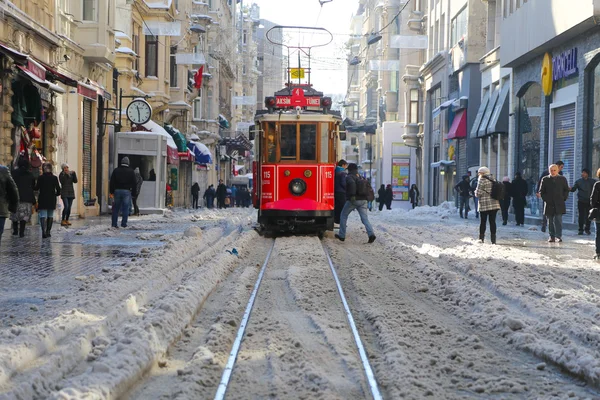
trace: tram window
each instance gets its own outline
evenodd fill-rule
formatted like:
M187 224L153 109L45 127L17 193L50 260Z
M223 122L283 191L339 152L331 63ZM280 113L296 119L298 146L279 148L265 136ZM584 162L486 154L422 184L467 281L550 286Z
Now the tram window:
M296 125L286 125L284 124L280 126L281 138L280 147L281 159L296 159L297 139Z
M266 162L276 162L276 138L277 132L275 123L268 123L267 127L268 127L266 134L267 157Z
M320 126L320 162L325 163L329 162L329 123L321 123Z
M308 124L300 124L300 160L310 160L312 161L316 160L317 138L317 128L316 124L306 125Z

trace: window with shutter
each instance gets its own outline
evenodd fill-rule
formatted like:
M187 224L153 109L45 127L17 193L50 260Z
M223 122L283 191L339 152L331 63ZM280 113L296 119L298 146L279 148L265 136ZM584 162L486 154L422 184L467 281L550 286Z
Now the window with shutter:
M92 185L92 101L87 100L83 100L83 130L82 167L82 196L86 204L91 199Z
M549 161L554 162L560 160L564 162L563 174L567 179L569 185L573 185L575 178L574 160L575 130L575 114L576 108L574 103L566 106L554 109L553 122L553 158ZM564 222L573 222L574 211L573 196L569 196L566 204L567 214L563 216Z

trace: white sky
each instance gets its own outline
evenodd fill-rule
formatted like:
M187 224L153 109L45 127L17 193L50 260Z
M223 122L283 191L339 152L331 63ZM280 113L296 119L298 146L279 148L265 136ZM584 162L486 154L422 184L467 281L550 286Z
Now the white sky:
M346 52L343 45L349 38L350 23L351 17L358 7L358 0L334 0L321 6L318 0L244 0L244 6L254 3L260 6L260 17L280 25L297 26L322 27L328 29L334 36L334 41L329 45L313 52L312 59L312 69L313 73L311 79L314 88L327 94L340 94L345 95L347 88ZM295 68L297 61L290 66Z

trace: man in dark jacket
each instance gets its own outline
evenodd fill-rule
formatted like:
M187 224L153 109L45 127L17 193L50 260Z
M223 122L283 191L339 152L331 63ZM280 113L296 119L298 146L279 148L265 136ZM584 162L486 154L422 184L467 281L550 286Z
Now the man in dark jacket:
M196 182L195 182L192 187L191 189L192 199L193 197L192 204L192 208L194 209L198 209L198 204L200 188L198 183Z
M358 166L351 162L348 166L348 174L346 178L346 202L342 211L340 221L340 228L339 233L334 236L341 241L345 241L347 220L350 213L356 209L360 216L362 222L367 230L368 236L368 243L371 243L375 241L376 237L368 218L367 196L359 195L357 190L358 182L361 178L358 173Z
M219 184L217 187L216 193L217 201L217 205L219 209L224 208L225 208L225 199L227 195L227 188L222 179L220 181L219 179Z
M566 213L566 201L569 195L569 188L568 183L565 177L559 174L559 167L555 164L549 165L549 175L544 177L541 182L539 194L544 202L544 214L548 220L549 237L548 242L562 242L562 215Z
M512 182L512 188L513 206L515 214L516 226L524 226L524 212L526 204L526 198L529 191L528 188L528 183L522 177L521 173L517 172L515 175L515 178Z
M213 207L215 193L212 183L206 190L204 193L203 197L206 201L206 204L207 208L212 209Z
M118 228L118 219L119 211L121 211L122 215L121 227L125 228L127 225L131 202L133 197L137 196L137 184L134 170L129 167L129 157L123 157L119 166L113 172L110 178L110 194L114 196L114 199L112 209L112 228Z
M579 216L578 218L579 226L578 234L582 236L585 228L585 233L589 235L591 234L590 227L591 222L589 221L590 199L593 187L596 181L592 178L589 178L590 172L587 168L583 168L581 175L581 178L576 181L570 191L573 192L578 191L577 195L578 201L578 210Z
M17 211L19 200L18 189L8 169L0 164L0 241L3 233L5 223L11 212L13 213Z
M348 165L345 159L341 159L338 163L335 169L334 188L334 223L339 225L340 221L341 213L346 201L346 180L347 174L346 169Z
M508 212L510 207L512 192L512 185L508 176L504 176L502 184L504 185L504 199L500 200L501 210L502 217L503 221L502 225L508 225L508 217L509 213Z
M547 170L542 173L542 174L539 179L537 189L537 196L538 198L542 198L540 192L542 179L550 174L548 170ZM542 212L542 226L541 231L544 232L546 231L547 223L547 217L544 212L543 214ZM559 175L563 175L562 171L564 167L564 162L560 160L554 163L558 166L559 174ZM544 204L544 208L545 210L545 206Z
M455 185L454 189L458 191L459 197L459 206L460 218L468 219L469 204L469 200L471 196L472 192L471 186L469 180L469 175L463 175L461 182ZM463 215L463 208L464 210L464 218Z

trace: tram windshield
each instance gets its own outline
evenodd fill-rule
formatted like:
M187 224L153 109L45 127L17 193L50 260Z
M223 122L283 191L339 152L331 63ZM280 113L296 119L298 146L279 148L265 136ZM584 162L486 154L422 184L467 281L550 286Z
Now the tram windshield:
M285 162L329 162L330 154L330 142L329 134L330 130L329 123L279 123L270 122L265 124L265 141L263 149L264 153L263 160L270 163L282 161Z

